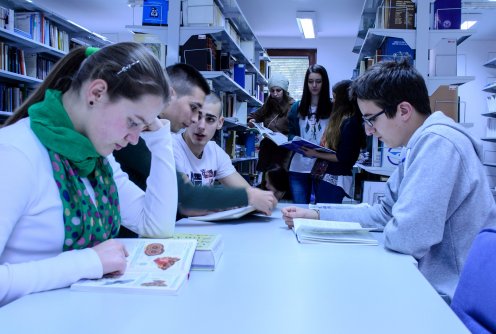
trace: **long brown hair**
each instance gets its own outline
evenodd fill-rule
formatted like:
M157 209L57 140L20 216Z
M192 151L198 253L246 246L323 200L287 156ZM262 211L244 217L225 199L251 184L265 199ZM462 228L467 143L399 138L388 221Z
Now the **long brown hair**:
M356 115L358 108L354 100L350 100L349 93L349 88L352 82L351 80L342 80L334 85L332 89L335 96L332 113L325 133L325 145L329 148L336 150L339 144L341 135L341 126L345 120Z
M283 90L283 98L280 102L273 98L269 95L264 104L261 108L263 116L266 116L272 114L277 114L281 116L285 116L288 112L294 100L292 99L287 91Z
M310 90L308 84L309 77L311 73L317 73L321 75L322 79L322 84L318 102L317 109L316 113L317 119L324 119L328 118L332 110L332 106L330 96L330 84L328 75L326 69L322 65L314 64L309 67L306 72L304 82L302 97L299 104L298 109L298 113L300 118L304 118L308 116L312 98Z
M169 85L160 64L153 54L144 46L138 43L130 42L123 42L107 46L86 57L86 47L75 48L57 62L46 78L21 106L7 119L4 125L6 126L28 116L28 108L32 105L43 100L47 89L59 90L64 93L70 89L76 90L80 88L86 80L104 79L107 83L109 100L114 101L120 97L136 100L146 94L162 96L166 102L169 97Z

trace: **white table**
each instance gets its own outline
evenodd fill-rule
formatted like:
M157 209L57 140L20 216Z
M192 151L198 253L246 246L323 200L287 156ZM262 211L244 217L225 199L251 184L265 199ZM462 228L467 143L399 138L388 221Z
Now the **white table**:
M0 332L7 334L40 333L86 333L251 333L382 333L424 333L469 333L448 306L437 294L416 268L411 257L386 251L382 246L366 246L323 244L298 244L292 231L285 227L278 210L271 218L253 217L234 223L215 224L191 221L177 226L177 232L222 234L225 245L224 254L216 271L193 271L188 282L177 296L156 296L129 294L76 292L65 289L29 295L0 308Z

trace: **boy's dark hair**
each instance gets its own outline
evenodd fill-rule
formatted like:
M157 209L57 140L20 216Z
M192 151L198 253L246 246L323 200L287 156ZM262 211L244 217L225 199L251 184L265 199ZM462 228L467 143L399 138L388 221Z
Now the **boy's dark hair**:
M167 67L166 71L171 83L171 85L179 97L192 94L194 88L197 87L201 89L206 95L210 94L211 90L206 80L198 70L192 66L187 64L181 63L177 63Z
M310 90L308 86L309 75L312 73L317 73L321 75L322 79L322 83L317 109L317 119L323 119L328 118L330 114L332 109L332 105L330 97L330 84L328 75L326 69L322 66L317 64L313 64L307 69L305 77L302 97L298 107L298 111L299 115L303 118L308 115L312 97Z
M351 97L356 99L372 101L378 106L384 109L385 113L388 118L395 118L397 106L401 103L405 101L409 103L421 114L430 115L431 111L428 91L424 80L420 73L411 65L408 59L402 59L397 61L388 61L377 63L372 66L352 83L350 91Z

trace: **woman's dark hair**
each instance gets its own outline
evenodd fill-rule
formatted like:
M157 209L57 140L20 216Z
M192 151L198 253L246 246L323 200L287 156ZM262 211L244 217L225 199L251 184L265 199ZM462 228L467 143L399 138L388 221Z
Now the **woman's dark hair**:
M385 113L388 118L394 118L397 111L397 106L404 101L409 103L421 114L430 115L431 111L428 91L423 77L410 63L409 58L396 61L386 61L374 64L363 74L354 81L350 90L352 98L363 100L372 101L379 107L385 110Z
M32 105L43 100L47 89L59 90L64 93L70 90L78 91L87 80L103 79L108 85L107 94L111 102L121 98L136 100L147 94L162 96L166 102L169 98L169 85L162 68L156 57L143 44L132 42L123 42L106 46L90 55L86 55L86 47L75 48L57 62L44 81L14 113L5 123L5 125L12 124L19 120L28 116L28 108Z
M308 116L312 98L310 90L308 84L309 77L311 73L317 73L321 75L322 79L322 84L318 102L317 111L316 115L318 119L323 119L328 118L331 112L332 106L330 95L330 87L329 78L326 70L323 66L316 64L309 66L306 72L304 83L303 92L301 100L299 104L298 111L299 115L303 118Z
M281 102L278 101L269 94L265 102L261 108L263 115L269 115L273 113L277 114L281 117L285 116L289 111L292 104L293 100L287 91L283 90L283 97Z

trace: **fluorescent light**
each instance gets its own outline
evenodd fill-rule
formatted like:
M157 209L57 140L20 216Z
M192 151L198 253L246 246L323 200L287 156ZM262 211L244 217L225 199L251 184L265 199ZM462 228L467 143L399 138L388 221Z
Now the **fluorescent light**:
M315 12L307 11L298 11L296 14L296 18L300 32L302 32L304 36L304 38L308 39L309 38L315 38L316 36L316 17Z
M467 30L469 29L477 23L479 21L471 20L468 20L464 21L461 25L461 30Z

